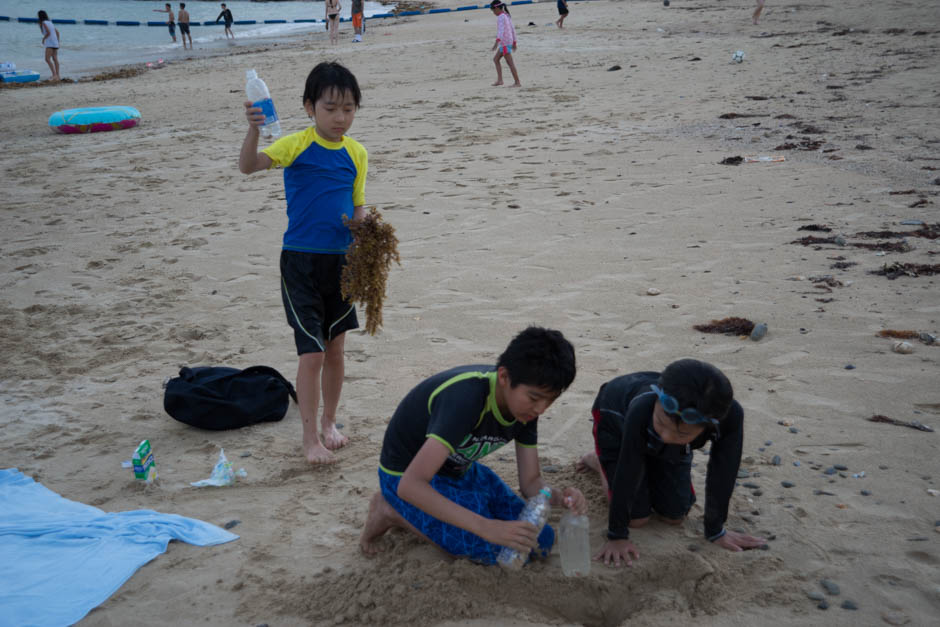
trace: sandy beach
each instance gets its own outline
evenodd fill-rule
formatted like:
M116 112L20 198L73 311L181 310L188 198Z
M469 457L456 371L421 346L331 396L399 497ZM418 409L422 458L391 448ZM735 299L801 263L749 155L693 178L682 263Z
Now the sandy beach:
M929 625L940 615L940 496L940 434L869 420L874 414L940 428L940 345L912 338L910 354L896 353L884 329L940 334L938 193L940 189L940 13L928 3L900 1L812 4L768 2L759 25L752 25L750 1L596 1L574 3L561 31L554 2L512 7L522 88L492 87L495 19L487 9L369 21L364 43L353 45L347 23L335 48L321 35L225 56L198 58L119 80L0 90L3 194L0 204L0 468L16 467L64 497L111 511L151 509L233 526L241 539L209 549L174 543L79 624L87 626L153 625L676 625ZM406 533L389 532L382 555L368 559L357 549L386 423L403 395L425 377L454 365L492 362L515 333L531 323L561 329L577 349L578 377L540 421L540 455L547 482L581 488L590 503L592 546L600 548L607 522L606 498L594 476L575 473L574 462L592 446L590 408L599 385L620 373L656 369L686 355L712 362L727 374L745 411L744 474L733 497L728 527L774 536L768 550L731 554L702 539L702 500L679 529L655 523L633 535L642 558L629 570L596 566L587 578L564 578L557 554L516 574L449 559ZM310 468L301 455L299 414L293 405L283 421L225 432L195 431L163 413L162 383L185 365L274 366L293 381L297 360L278 291L278 254L286 221L281 173L240 174L245 69L256 68L271 89L286 133L304 129L303 80L315 63L332 58L344 63L358 76L364 100L350 133L370 151L366 197L397 230L402 264L391 271L381 334L349 333L340 423L350 440L335 466ZM139 128L65 137L49 130L47 116L60 109L110 104L135 106L143 116ZM700 333L692 327L731 315L769 325L763 340ZM144 437L153 444L160 482L146 487L121 466ZM229 488L192 488L189 483L207 477L221 448L248 476ZM508 446L484 461L516 486L514 454ZM706 457L697 453L693 477L702 495ZM840 595L825 595L820 579L838 583ZM823 593L831 607L822 611L808 593Z

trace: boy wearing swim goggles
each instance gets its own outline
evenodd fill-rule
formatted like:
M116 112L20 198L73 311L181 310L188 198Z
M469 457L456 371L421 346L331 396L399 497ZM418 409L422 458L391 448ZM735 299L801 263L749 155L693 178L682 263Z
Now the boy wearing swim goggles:
M592 409L595 451L584 455L578 463L579 470L597 470L609 500L608 540L594 558L609 565L629 565L640 556L630 537L630 529L645 526L654 510L669 524L678 525L683 521L696 500L691 478L692 451L711 443L705 486L706 494L704 525L706 539L728 550L738 551L761 547L767 540L723 528L741 459L743 440L743 409L733 398L733 390L727 377L712 365L693 359L683 359L672 363L662 372L638 372L617 377L601 386Z

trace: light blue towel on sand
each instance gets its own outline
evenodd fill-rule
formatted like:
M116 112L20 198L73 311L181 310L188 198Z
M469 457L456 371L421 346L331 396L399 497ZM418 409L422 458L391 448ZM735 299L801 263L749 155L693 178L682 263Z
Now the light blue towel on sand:
M0 469L0 626L57 626L75 623L111 596L139 568L165 551L170 540L176 539L200 546L209 546L237 539L237 535L200 520L146 510L107 513L97 508L65 499L15 469Z

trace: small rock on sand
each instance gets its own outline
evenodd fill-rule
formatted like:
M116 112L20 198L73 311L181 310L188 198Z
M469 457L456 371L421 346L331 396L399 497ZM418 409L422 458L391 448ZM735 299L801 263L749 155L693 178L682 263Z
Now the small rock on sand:
M838 596L840 593L840 589L838 585L834 582L830 580L826 579L821 579L819 582L820 586L830 595L834 596Z

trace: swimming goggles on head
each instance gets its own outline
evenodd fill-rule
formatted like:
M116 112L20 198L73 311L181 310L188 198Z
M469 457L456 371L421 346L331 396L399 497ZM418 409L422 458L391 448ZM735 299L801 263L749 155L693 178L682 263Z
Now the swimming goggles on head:
M653 392L657 394L659 401L666 413L677 416L686 424L694 425L706 423L716 427L720 426L718 420L704 415L694 408L687 408L680 411L678 401L673 397L665 393L662 389L655 385L650 385Z

